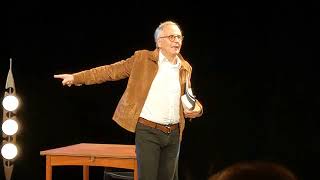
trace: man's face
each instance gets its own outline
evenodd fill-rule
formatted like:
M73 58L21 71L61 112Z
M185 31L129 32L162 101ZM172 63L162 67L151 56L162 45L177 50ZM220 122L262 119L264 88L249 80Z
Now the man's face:
M157 41L158 42L158 46L162 51L164 53L168 55L173 56L177 55L180 51L182 44L182 40L183 38L180 29L175 25L168 25L166 26L165 26L159 37Z

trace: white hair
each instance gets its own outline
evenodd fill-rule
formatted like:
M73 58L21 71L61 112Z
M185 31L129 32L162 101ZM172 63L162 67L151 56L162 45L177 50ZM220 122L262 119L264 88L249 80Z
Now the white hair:
M176 23L172 21L166 21L162 23L157 27L157 29L155 31L154 35L154 39L157 44L157 39L159 38L160 32L162 32L165 26L170 25L174 25L178 26L179 30L180 29L179 25Z

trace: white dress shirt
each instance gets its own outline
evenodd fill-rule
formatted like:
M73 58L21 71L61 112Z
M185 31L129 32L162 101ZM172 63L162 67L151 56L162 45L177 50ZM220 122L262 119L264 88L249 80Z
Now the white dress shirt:
M141 117L150 121L165 125L179 123L179 112L181 91L180 87L179 76L179 70L181 66L181 60L177 57L177 64L171 64L167 58L159 51L158 71L153 81L151 86L140 116Z

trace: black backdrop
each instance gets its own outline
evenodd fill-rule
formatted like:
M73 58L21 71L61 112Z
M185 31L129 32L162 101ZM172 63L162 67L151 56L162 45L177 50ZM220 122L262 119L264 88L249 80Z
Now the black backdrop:
M318 52L318 31L319 9L312 3L299 4L294 2L271 4L237 2L215 3L171 1L151 2L135 1L125 2L121 1L98 3L90 2L82 3L32 2L28 1L9 5L7 11L7 23L2 27L8 31L4 34L1 43L0 86L4 88L9 65L9 57L13 58L13 71L17 92L22 101L18 114L21 124L17 139L21 152L16 160L12 179L16 180L29 179L45 179L45 158L40 156L41 150L83 142L134 144L134 135L122 129L110 119L126 85L126 80L96 85L66 88L61 86L60 81L53 79L53 75L59 73L69 73L115 62L130 56L138 49L154 50L153 32L160 22L167 20L174 20L180 24L185 36L182 55L188 59L193 68L192 84L195 92L205 108L203 116L191 123L187 122L181 149L180 172L181 179L205 179L211 174L230 164L243 160L269 160L284 164L302 179L319 179L316 163L320 160L319 126L318 119L319 97L318 72L314 63ZM81 167L57 167L53 169L55 179L81 179ZM103 168L91 168L91 179L102 179ZM4 177L1 166L0 179Z

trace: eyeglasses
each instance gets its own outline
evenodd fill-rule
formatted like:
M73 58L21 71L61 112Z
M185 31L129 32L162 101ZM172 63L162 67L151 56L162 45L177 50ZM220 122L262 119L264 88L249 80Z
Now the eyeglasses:
M166 36L163 36L158 38L167 38L172 42L174 42L176 38L178 41L182 41L184 37L185 36L179 35L170 35Z

